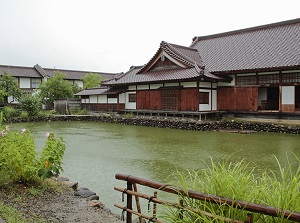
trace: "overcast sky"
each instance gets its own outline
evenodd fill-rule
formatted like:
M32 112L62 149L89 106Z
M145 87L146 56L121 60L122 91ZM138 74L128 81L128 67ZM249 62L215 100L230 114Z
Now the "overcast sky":
M67 69L114 73L126 72L131 65L142 65L148 62L157 50L161 41L187 46L191 45L193 36L202 36L288 20L298 18L300 14L300 0L204 0L121 0L0 0L0 65L25 66L32 67L37 63L45 68Z

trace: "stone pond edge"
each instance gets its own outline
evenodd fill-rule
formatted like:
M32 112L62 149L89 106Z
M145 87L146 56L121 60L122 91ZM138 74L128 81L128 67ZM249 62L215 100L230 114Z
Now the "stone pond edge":
M201 121L193 120L175 119L170 119L154 117L134 117L126 118L121 116L89 115L79 115L75 116L71 115L54 115L52 116L41 117L27 118L13 118L9 121L13 123L28 122L38 122L61 121L88 121L110 123L152 127L165 128L186 130L199 131L217 131L236 130L232 132L242 133L257 132L270 132L281 133L300 134L300 126L298 125L277 124L271 123L255 122L229 121L225 120L217 121Z

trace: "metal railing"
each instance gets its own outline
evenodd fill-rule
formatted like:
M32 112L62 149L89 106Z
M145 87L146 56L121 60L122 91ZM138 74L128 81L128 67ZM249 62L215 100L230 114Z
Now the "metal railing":
M257 204L244 201L238 201L228 198L212 195L191 190L185 191L183 189L157 182L133 176L119 173L115 175L115 179L127 182L127 187L125 188L114 187L114 189L122 193L123 201L125 194L127 198L126 201L127 203L125 207L117 204L113 205L118 208L122 209L122 218L128 223L132 223L132 214L139 216L139 222L141 223L143 218L148 220L150 222L158 222L162 223L163 221L157 219L156 212L156 204L168 205L177 208L181 210L184 209L207 216L213 219L218 219L224 222L245 223L253 223L253 213L258 213L264 215L275 217L281 217L296 222L300 222L300 212L293 212L289 210L283 210L275 207ZM154 192L154 196L150 196L137 191L137 184L168 193L184 196L197 200L226 205L249 212L245 217L245 221L240 221L219 216L202 210L194 209L188 206L184 206L183 201L176 203L168 202L157 198L157 192ZM153 201L153 212L152 216L148 216L142 213L141 212L139 197L148 200L148 204ZM135 197L136 203L137 211L133 211L133 196ZM125 217L125 211L126 213L126 218Z

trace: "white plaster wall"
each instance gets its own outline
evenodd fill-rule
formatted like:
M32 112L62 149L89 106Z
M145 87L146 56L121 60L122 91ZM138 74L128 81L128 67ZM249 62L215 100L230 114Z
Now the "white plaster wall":
M125 93L123 93L119 95L119 103L126 103L126 100Z
M184 82L180 84L182 85L180 86L183 86L185 88L197 87L197 82Z
M98 103L107 103L107 95L98 95Z
M295 87L293 86L282 86L282 104L294 104L295 102Z
M31 88L30 82L30 78L22 78L21 76L20 81L20 88Z
M207 88L211 88L211 83L209 82L200 82L199 84L200 88L203 87Z
M293 73L300 72L300 70L291 70L287 71L282 71L282 73Z
M125 95L126 93L126 98L125 109L136 109L136 102L129 102L129 96L127 96L131 93L135 93L137 92L130 92L130 93L126 92Z
M132 86L128 86L128 90L136 90L136 86L134 85Z
M117 98L108 98L108 103L117 104Z
M212 86L213 88L217 88L217 83L213 83Z
M211 103L210 105L211 101L211 97L212 95L210 90L206 90L202 89L198 92L209 92L209 104L199 104L199 111L210 111L211 109Z
M267 100L267 88L258 88L258 106L261 106L261 100Z
M88 99L81 99L81 103L89 103L90 100Z
M179 86L179 83L165 83L165 85L163 86L168 87Z
M217 90L212 90L212 110L217 110Z
M151 84L150 87L150 89L157 89L164 86L162 85L164 84Z
M137 90L144 90L149 89L149 85L137 85Z
M97 95L91 95L89 96L90 102L91 103L97 103Z

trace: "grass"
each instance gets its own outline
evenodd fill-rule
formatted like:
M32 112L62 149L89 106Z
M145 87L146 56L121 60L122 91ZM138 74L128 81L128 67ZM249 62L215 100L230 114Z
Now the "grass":
M192 170L188 170L176 173L176 185L186 190L193 190L209 194L230 198L234 200L241 200L254 203L276 207L285 210L290 210L294 212L300 212L300 161L296 156L294 162L288 161L288 166L282 166L275 156L278 166L277 172L266 169L262 170L255 168L250 168L243 160L235 163L229 162L227 158L220 162L215 162L211 160L206 169L198 171ZM208 202L191 199L184 196L180 196L184 203L184 207L191 207L183 209L182 219L179 218L180 211L172 208L165 214L165 218L170 222L224 222L226 218L234 219L242 221L246 221L247 211L236 209L234 207L222 204L213 204ZM254 213L254 222L276 222L285 223L292 222L280 216L277 218ZM212 213L215 216L221 216L221 219L212 219L200 212L200 210Z

